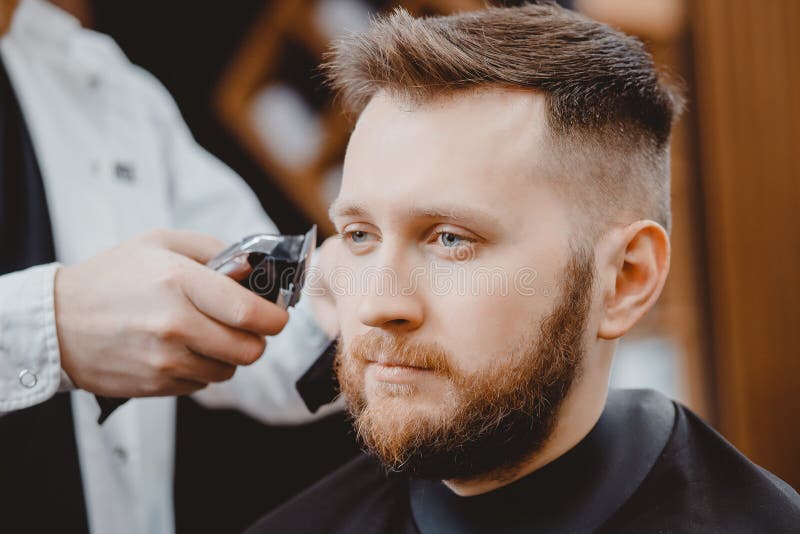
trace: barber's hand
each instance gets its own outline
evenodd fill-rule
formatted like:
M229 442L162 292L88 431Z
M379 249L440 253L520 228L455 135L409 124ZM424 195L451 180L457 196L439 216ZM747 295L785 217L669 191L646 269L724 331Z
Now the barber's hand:
M232 377L237 366L251 364L261 356L265 348L264 336L278 334L289 320L287 312L203 265L226 245L215 238L193 232L160 230L132 240L82 263L60 268L55 281L56 324L63 368L77 387L99 395L113 397L165 396L186 394L205 387L209 382L224 381Z

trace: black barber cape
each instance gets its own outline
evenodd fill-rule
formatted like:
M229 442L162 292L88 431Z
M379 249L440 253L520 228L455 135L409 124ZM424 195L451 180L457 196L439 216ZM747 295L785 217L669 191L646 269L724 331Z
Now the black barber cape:
M595 427L579 444L558 459L514 483L487 494L460 498L439 481L418 480L399 473L388 474L368 455L357 458L254 525L247 534L275 533L438 533L578 533L593 532L626 533L773 533L800 532L800 497L789 485L751 462L689 410L655 392L640 390L612 390L602 415Z
M176 532L196 534L217 534L238 533L267 509L281 502L354 455L356 450L343 415L335 415L314 424L297 427L266 426L231 410L206 410L187 397L178 400L174 485ZM0 416L0 533L17 534L55 533L78 534L89 532L69 393L58 393L45 402ZM6 69L0 58L0 275L56 261L46 195L33 144ZM330 400L330 365L323 360L331 355L321 357L320 366L328 369L328 375L310 376L304 390L313 397Z

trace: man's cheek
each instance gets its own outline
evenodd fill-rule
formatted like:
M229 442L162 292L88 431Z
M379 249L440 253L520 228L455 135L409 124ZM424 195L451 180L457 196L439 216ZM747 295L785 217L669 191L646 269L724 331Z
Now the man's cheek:
M363 366L359 360L353 357L351 353L345 352L341 352L338 356L336 370L337 377L343 394L349 404L354 403L353 407L360 405L365 401L364 392L365 394Z
M495 313L494 305L491 298L471 296L470 297L456 296L438 299L435 313L437 317L434 338L444 347L453 359L452 363L460 372L470 374L482 368L485 364L484 360L498 350L498 343L502 343L507 326L507 318Z
M359 322L357 315L358 304L352 296L342 296L337 301L337 311L341 332L341 340L346 347L351 343L353 338L358 335L366 332L366 327Z

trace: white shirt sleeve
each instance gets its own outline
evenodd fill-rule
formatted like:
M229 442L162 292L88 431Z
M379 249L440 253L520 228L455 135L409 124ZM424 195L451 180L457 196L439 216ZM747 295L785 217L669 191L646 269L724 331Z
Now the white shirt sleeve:
M62 381L59 351L55 319L53 286L58 264L52 263L0 276L0 412L7 412L24 408L46 401L58 391Z
M231 243L253 233L273 233L278 230L265 213L254 193L239 176L197 144L191 135L171 97L155 78L141 70L142 80L150 86L157 102L153 108L160 110L158 131L162 132L166 163L170 176L171 215L174 227L208 233ZM236 408L259 420L273 424L299 424L320 418L342 407L341 401L325 407L312 414L296 391L295 383L312 365L332 341L316 322L306 297L290 313L290 321L279 335L268 339L267 348L261 359L252 365L238 368L234 378L225 383L213 384L193 396L207 407Z

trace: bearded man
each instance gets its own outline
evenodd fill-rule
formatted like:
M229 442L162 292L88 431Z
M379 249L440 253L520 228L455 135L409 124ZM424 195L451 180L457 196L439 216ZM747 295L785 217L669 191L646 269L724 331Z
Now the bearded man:
M342 186L330 214L342 238L338 251L338 274L348 277L347 284L334 282L342 330L336 371L358 435L368 452L254 526L251 532L789 532L800 526L800 497L787 484L750 462L688 409L652 391L608 391L610 366L617 342L656 302L668 273L670 213L669 135L683 104L681 93L659 75L640 41L550 3L441 17L414 19L401 10L375 21L368 32L350 37L336 45L327 70L345 105L359 116L346 153Z

